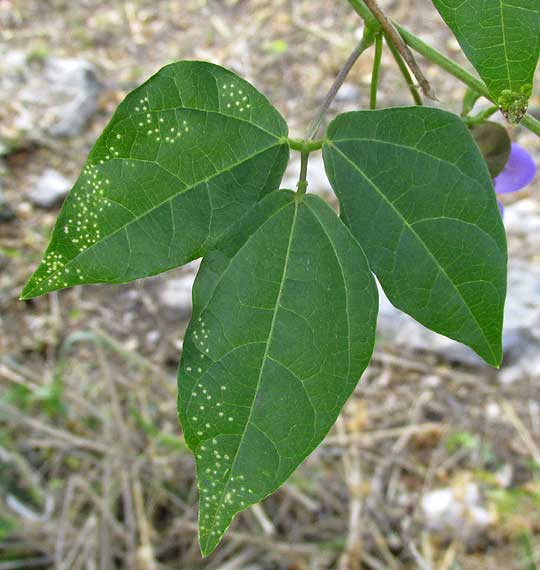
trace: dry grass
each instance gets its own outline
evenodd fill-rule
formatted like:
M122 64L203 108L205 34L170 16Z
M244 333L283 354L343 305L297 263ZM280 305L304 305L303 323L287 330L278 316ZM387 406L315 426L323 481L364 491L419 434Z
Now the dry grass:
M540 491L529 460L537 457L540 419L534 397L536 387L526 382L503 389L491 377L479 378L475 371L455 370L425 359L406 358L379 348L372 364L332 433L282 489L262 504L240 516L217 553L203 562L196 547L196 491L193 459L186 450L176 424L174 375L157 369L151 361L129 351L100 331L73 333L64 340L49 379L9 358L1 358L0 377L7 390L2 402L2 456L11 479L5 501L6 512L17 522L16 531L2 545L6 560L23 554L23 568L48 567L60 569L117 568L141 569L164 568L278 568L319 569L492 568L499 556L509 555L514 569L521 568L514 538L527 530L531 535L540 531L540 517L532 504L499 512L497 523L469 552L459 543L438 543L426 532L418 506L424 492L437 487L479 481L494 509L527 491ZM503 465L511 465L513 482L509 491L498 483L497 476ZM15 562L0 562L0 569L19 568ZM501 414L486 414L486 406L496 405Z

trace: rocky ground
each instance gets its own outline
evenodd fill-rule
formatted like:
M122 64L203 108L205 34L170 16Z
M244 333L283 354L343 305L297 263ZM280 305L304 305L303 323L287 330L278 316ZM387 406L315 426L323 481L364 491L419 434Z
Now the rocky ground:
M24 303L17 300L22 286L39 260L60 204L80 169L91 146L124 95L168 61L185 58L207 59L230 67L256 84L286 116L294 136L302 136L337 71L358 39L362 29L345 2L273 0L136 0L106 3L101 0L0 0L0 570L41 568L70 569L130 569L314 570L333 569L532 570L540 568L540 211L538 181L508 201L505 218L511 256L505 330L505 362L500 372L487 368L469 350L428 331L382 300L375 358L331 434L282 489L261 504L238 517L220 549L207 560L201 560L196 543L196 493L194 463L184 445L175 412L175 372L191 307L191 287L198 263L130 285L80 287ZM463 64L457 45L431 7L421 0L380 3L398 20ZM371 60L368 54L358 62L332 108L332 113L367 105ZM408 93L386 52L383 58L381 105L409 105ZM463 87L420 59L444 109L459 110ZM333 201L319 155L311 157L310 189ZM519 127L511 134L540 161L540 142ZM294 157L286 177L287 186L295 186L299 160Z

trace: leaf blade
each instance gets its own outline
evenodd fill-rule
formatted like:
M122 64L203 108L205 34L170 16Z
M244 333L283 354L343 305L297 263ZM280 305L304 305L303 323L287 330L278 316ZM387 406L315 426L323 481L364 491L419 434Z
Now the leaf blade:
M519 122L526 111L529 98L531 94L534 74L540 53L540 5L534 0L495 0L488 2L480 0L433 0L434 5L455 35L463 50L486 84L495 101L501 105L503 111L512 122Z
M506 286L506 241L489 174L477 147L458 117L435 109L402 108L378 111L363 111L341 115L330 125L323 153L327 174L340 201L342 216L364 249L372 268L391 302L425 326L469 346L490 364L498 366L502 358L502 324Z
M21 298L29 298L76 284L101 282L120 283L165 271L198 257L252 204L278 186L288 159L287 127L282 117L255 88L232 73L218 66L202 62L179 62L167 66L126 97L92 150L82 173L62 208L43 262L26 285Z
M186 335L179 375L179 414L187 442L197 457L200 503L200 539L203 555L214 549L235 514L274 491L327 433L368 362L372 351L377 303L377 291L362 251L349 232L329 207L316 197L306 196L300 204L289 191L279 191L263 200L238 232L206 256L194 286L193 318Z

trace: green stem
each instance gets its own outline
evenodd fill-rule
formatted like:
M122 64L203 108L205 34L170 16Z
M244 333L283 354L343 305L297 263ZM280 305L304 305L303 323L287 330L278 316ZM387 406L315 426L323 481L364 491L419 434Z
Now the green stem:
M484 123L488 119L499 110L498 106L493 106L473 116L465 116L463 119L465 123L469 126L480 124Z
M481 96L477 91L468 87L463 97L461 116L465 117L471 113L476 103Z
M307 152L309 153L315 151L320 150L325 142L324 139L312 140L285 138L282 142L287 142L290 148L297 151L302 152Z
M490 101L496 104L484 83L466 70L433 47L428 44L396 22L392 22L394 26L407 44L418 53L437 65L480 94ZM361 0L347 0L352 8L363 18L367 25L371 25L373 18L369 10ZM527 113L521 121L521 125L540 137L540 122L531 115Z
M540 137L540 122L530 114L526 114L521 121L520 124L535 134Z
M404 41L392 22L388 18L378 4L377 0L362 0L383 29L386 39L388 43L392 42L417 80L422 91L425 97L433 100L437 100L433 90L427 79L418 65L409 47Z
M421 106L423 103L422 98L403 59L396 48L392 42L386 42L402 75L406 82L415 104L416 105Z
M484 83L459 65L437 50L398 24L394 23L394 25L408 45L420 54L446 71L480 94L493 103L498 104L492 97ZM521 125L540 137L540 122L531 115L527 113L520 122Z
M347 60L338 74L325 98L319 111L311 124L307 138L309 140L313 140L319 129L325 115L352 68L362 53L372 45L374 41L374 37L370 30L366 27L361 41L349 56Z
M444 69L449 73L485 97L491 100L491 96L487 88L484 83L446 56L410 32L400 25L394 22L394 25L406 43L412 48L427 59Z
M479 93L491 102L496 104L484 83L465 69L453 61L438 50L428 44L396 22L392 22L394 26L401 36L410 47L430 61L434 63L449 73L466 85ZM368 15L369 10L361 0L348 0L349 3L356 12L366 23L367 26L372 20L371 12ZM528 114L523 117L520 124L540 138L540 122L531 115Z
M307 173L309 156L310 152L308 151L301 151L301 166L299 178L297 185L297 194L302 195L306 193L308 185L307 178Z
M375 37L375 50L371 82L370 95L370 109L376 109L377 105L377 96L379 81L380 69L382 54L382 46L383 38L382 33L377 33Z
M365 23L365 25L371 28L375 32L380 31L382 28L367 6L360 0L347 0L351 6L361 18Z

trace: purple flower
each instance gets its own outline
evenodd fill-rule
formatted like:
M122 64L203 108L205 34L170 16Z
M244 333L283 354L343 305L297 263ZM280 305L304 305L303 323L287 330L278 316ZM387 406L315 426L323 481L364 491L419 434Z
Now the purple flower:
M536 165L530 154L522 147L515 143L512 143L510 155L508 160L502 172L494 179L495 188L496 192L502 194L515 192L523 188L532 182L536 174Z
M505 194L515 192L522 189L533 181L536 175L537 167L531 155L522 147L515 143L512 143L510 155L508 161L503 170L494 180L494 187L497 194ZM504 210L503 205L498 201L499 208L502 216Z

